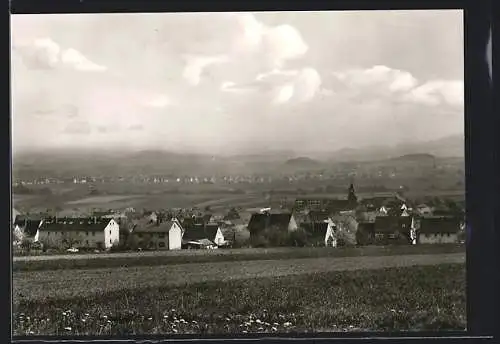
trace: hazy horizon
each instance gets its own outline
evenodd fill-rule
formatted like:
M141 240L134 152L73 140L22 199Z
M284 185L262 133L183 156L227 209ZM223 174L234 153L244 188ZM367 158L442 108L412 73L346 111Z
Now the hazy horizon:
M269 149L299 152L325 151L432 140L464 133L463 17L461 11L437 11L273 12L248 13L12 15L12 144L14 150L69 148L156 150L215 154L260 152Z

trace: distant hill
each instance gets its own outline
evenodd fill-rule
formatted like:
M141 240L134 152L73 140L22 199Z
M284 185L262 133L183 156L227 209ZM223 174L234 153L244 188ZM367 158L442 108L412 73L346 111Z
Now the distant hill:
M357 149L347 148L330 153L314 154L296 154L284 151L267 151L262 153L225 156L216 156L196 154L185 154L159 150L146 150L138 152L105 150L95 151L77 151L71 150L28 152L13 155L13 175L17 178L30 178L40 176L59 176L106 175L121 176L146 174L179 175L203 175L269 173L275 173L324 169L340 163L349 163L387 161L392 159L397 162L406 161L429 161L434 158L451 158L464 159L464 136L457 135L438 140L425 142L417 142L393 146L374 146Z
M434 155L428 154L407 154L402 156L390 159L393 161L402 162L423 162L434 161L436 157Z
M320 162L310 158L306 157L300 157L296 158L290 159L285 162L285 165L289 167L300 168L305 168L318 167L320 164Z
M428 154L437 158L450 157L464 157L464 139L463 135L455 135L436 140L424 142L416 142L401 144L393 146L373 146L356 149L350 148L345 148L332 153L330 156L331 160L338 161L369 161L393 159L409 155L417 155Z

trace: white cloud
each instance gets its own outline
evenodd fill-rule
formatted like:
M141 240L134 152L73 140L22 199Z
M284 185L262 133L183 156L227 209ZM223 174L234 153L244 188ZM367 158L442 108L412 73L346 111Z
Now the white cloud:
M399 91L408 91L417 85L418 81L408 72L390 68L382 65L378 65L368 69L355 69L333 74L348 86L354 88L376 87L380 91L398 92Z
M286 85L278 87L278 88L273 101L276 104L282 104L287 102L291 100L294 95L295 91L294 85L292 84L286 84Z
M183 76L190 84L194 85L198 85L201 80L201 76L205 68L211 65L226 62L228 61L228 57L224 55L208 56L194 56L186 56L186 65L183 72Z
M226 82L221 85L221 90L227 92L247 93L252 91L267 94L271 97L271 102L275 104L282 104L291 102L295 103L308 102L314 99L315 96L321 92L321 78L318 72L312 68L308 67L300 70L284 70L274 69L269 72L258 74L253 82L238 85L233 82Z
M294 88L298 98L298 101L303 102L307 102L312 100L320 90L322 81L320 75L315 69L311 68L304 68L296 78Z
M244 14L237 14L239 29L239 34L236 36L233 50L237 55L243 53L262 54L265 60L272 66L276 68L282 68L287 60L295 59L304 55L309 50L308 46L304 41L299 31L293 26L286 24L270 27L257 20L253 14L246 13Z
M221 84L220 89L223 93L224 92L236 94L247 94L255 91L255 90L252 86L248 86L238 85L235 83L230 81L226 81Z
M72 48L64 49L50 38L38 38L28 44L16 46L15 51L19 52L22 56L23 60L27 66L37 69L51 69L61 67L66 67L80 71L93 72L102 72L108 69L104 66L99 65L91 61L78 51Z
M429 106L447 105L456 106L463 106L464 98L464 85L462 81L446 80L432 80L422 83L420 82L408 72L378 65L368 69L357 69L333 73L341 85L337 84L339 91L352 96L358 97L364 101L372 97L387 97L394 101L398 101L420 103Z
M410 91L405 98L408 100L434 106L443 103L443 102L453 106L463 106L464 102L464 83L460 81L432 80Z
M61 55L61 59L62 63L68 65L73 66L76 70L83 71L93 71L100 72L108 70L106 67L94 63L88 59L81 53L74 49L71 48L64 51Z

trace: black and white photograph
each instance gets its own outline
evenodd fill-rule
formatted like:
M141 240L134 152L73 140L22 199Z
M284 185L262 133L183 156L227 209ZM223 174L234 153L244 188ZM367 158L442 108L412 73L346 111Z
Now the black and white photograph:
M44 14L12 14L11 19L11 98L12 196L11 219L12 271L12 330L14 336L93 336L188 335L194 338L206 335L235 336L257 334L272 336L299 333L463 331L467 330L464 105L464 16L462 10L337 11Z

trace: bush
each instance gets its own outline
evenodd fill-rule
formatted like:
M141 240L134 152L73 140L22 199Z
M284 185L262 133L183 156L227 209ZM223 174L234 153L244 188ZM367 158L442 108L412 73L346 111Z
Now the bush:
M289 233L289 244L290 246L303 247L308 243L308 239L307 234L303 229L299 229L297 230Z

